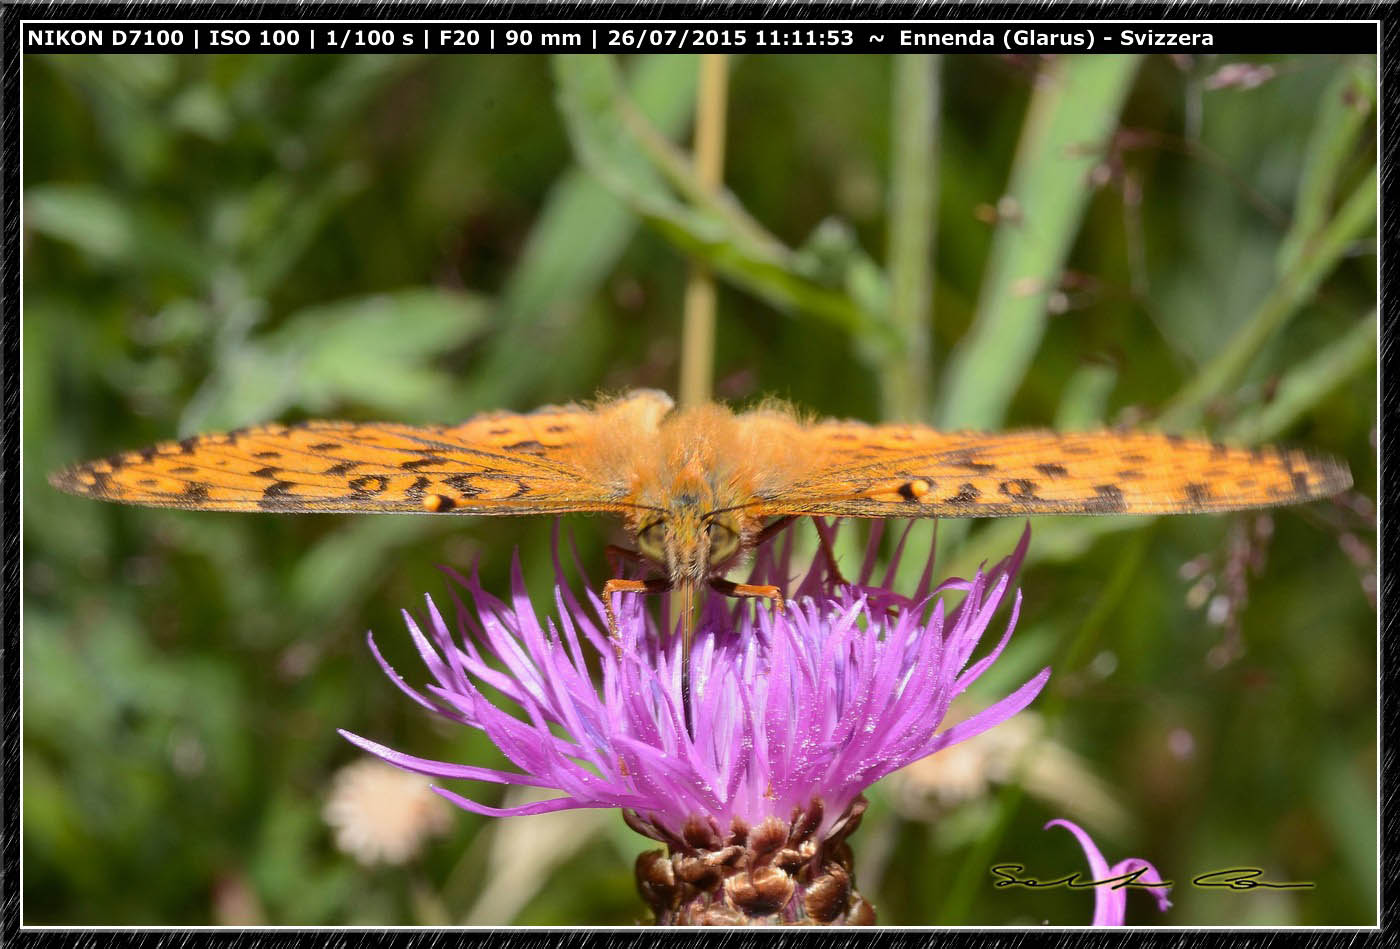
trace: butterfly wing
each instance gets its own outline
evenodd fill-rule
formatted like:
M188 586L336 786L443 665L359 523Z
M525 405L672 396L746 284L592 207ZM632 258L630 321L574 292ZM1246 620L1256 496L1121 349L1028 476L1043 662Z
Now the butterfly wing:
M572 450L590 434L590 410L570 405L523 415L499 413L479 416L457 426L414 426L399 424L314 421L291 425L269 425L172 441L82 464L56 473L49 479L55 487L74 494L122 503L201 510L295 512L448 512L480 514L521 514L621 510L628 507L619 488L590 479L569 460Z
M1196 513L1296 503L1333 494L1351 486L1351 475L1342 463L1326 458L1272 448L1236 448L1203 440L1140 432L1057 433L1038 430L993 434L939 431L917 426L864 426L852 423L824 423L808 429L814 455L825 460L825 468L755 504L762 515L838 515L872 517L970 517L1054 514L1157 514Z

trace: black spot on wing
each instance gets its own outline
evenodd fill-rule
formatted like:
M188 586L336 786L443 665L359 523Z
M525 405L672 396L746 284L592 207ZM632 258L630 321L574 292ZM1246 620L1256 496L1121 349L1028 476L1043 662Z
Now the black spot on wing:
M1001 482L999 490L1002 494L1017 500L1036 500L1036 482L1029 479L1012 479Z
M355 468L360 466L361 462L346 460L338 463L324 470L321 474L337 477L342 477L347 474Z
M431 482L428 477L421 475L404 491L405 497L412 502L420 504L424 501L426 489Z
M1188 503L1195 508L1203 508L1208 504L1211 498L1211 492L1208 485L1200 482L1188 482L1184 487Z
M536 454L543 452L545 450L545 446L537 440L524 440L503 446L504 450Z
M997 470L997 465L978 460L969 449L947 454L942 460L945 464L951 467L960 468L981 473L989 473Z
M417 471L424 468L441 467L449 464L448 459L436 454L427 454L419 458L404 462L397 465L401 469L407 471Z
M1084 512L1097 514L1112 513L1120 513L1126 510L1126 503L1121 489L1115 485L1105 484L1095 486L1096 497L1084 502Z
M389 481L386 475L365 475L349 481L348 485L356 496L371 496L381 494L387 490Z
M945 503L957 505L964 505L975 504L981 496L981 491L973 483L964 483L959 488L958 493L945 499Z
M444 483L456 490L465 498L473 498L478 496L482 493L482 489L474 483L475 474L456 474L443 479Z
M1036 470L1049 478L1064 477L1068 473L1065 467L1059 464L1053 463L1043 463L1035 465Z
M264 489L258 503L259 507L265 510L284 510L297 507L296 499L288 496L289 489L293 487L293 482L283 481L274 481Z

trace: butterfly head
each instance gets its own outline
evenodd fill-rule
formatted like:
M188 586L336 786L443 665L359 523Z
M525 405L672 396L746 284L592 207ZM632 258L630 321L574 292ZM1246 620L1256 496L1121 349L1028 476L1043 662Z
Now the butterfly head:
M666 568L667 575L674 581L698 586L711 577L722 573L743 550L743 529L734 511L704 513L695 505L679 504L668 510L651 514L639 524L636 535L639 552L648 559Z

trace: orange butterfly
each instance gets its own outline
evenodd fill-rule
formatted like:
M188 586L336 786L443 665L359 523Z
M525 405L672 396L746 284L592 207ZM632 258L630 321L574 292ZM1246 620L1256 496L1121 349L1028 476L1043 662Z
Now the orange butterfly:
M667 394L642 389L592 406L550 406L528 414L488 413L449 427L325 421L263 426L178 440L71 467L49 478L61 491L118 502L202 510L293 512L411 512L443 514L553 514L602 510L621 515L638 549L609 551L660 568L664 575L647 581L610 579L603 590L611 621L611 593L679 591L683 601L683 661L689 657L693 595L704 584L729 595L768 597L783 606L779 588L732 583L723 576L738 558L800 516L891 517L1197 513L1302 502L1342 491L1352 483L1344 463L1272 447L1247 449L1153 433L947 432L916 425L803 420L776 403L737 413L716 403L677 409Z

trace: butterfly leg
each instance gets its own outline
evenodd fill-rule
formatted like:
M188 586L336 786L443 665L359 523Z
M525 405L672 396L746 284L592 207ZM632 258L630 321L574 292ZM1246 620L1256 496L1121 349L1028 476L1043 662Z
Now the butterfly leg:
M609 543L604 550L605 556L614 574L620 576L623 572L623 564L628 562L638 564L650 564L649 560L638 551Z
M838 586L849 586L850 584L841 573L834 551L827 536L818 522L814 517L814 525L817 531L819 542L819 548L825 560L832 583Z
M724 595L737 598L742 597L764 597L772 600L776 609L780 613L785 613L785 603L781 589L777 586L742 584L718 578L714 578L709 581L711 588Z
M834 584L840 586L850 585L841 573L833 550L827 537L818 526L817 532L820 551L825 561L830 576ZM755 535L753 547L758 547L779 533L797 519L798 515L784 515L767 524Z
M657 578L645 580L634 580L615 578L605 582L602 593L605 610L608 622L609 634L613 640L620 657L621 647L621 638L612 601L613 593L630 592L645 594L658 594L668 592L673 588L669 578Z

